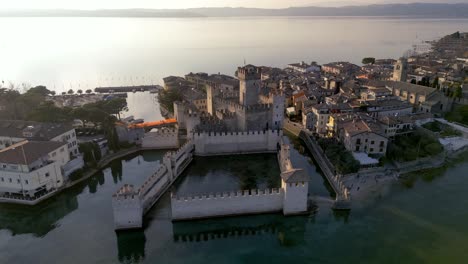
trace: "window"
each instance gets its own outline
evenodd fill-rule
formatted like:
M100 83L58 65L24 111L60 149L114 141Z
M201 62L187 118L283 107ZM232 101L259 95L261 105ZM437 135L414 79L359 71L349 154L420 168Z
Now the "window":
M372 148L370 148L370 152L373 152L375 150Z
M2 182L4 182L4 178L2 176L1 181Z
M4 164L1 166L4 168L8 167Z
M381 141L380 143L380 147L383 147L385 143L383 142L385 141Z
M12 179L10 178L9 177L9 182L12 183Z
M29 184L28 180L25 180L25 184Z
M356 141L356 144L361 144L361 139L358 138Z
M17 183L20 184L20 179L17 179Z
M371 145L372 145L376 142L373 141L371 141Z
M49 172L45 173L45 177L49 177L51 175L48 173Z

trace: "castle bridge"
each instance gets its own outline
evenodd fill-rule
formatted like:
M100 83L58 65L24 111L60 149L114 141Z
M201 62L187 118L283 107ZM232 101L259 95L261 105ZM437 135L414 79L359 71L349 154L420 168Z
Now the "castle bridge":
M336 197L334 205L334 209L342 210L346 210L350 209L351 203L350 197L348 191L343 182L337 174L334 167L325 155L324 151L320 147L316 141L312 137L311 133L303 129L299 133L299 138L303 140L303 141L309 150L312 154L315 160L320 167L325 177L330 185L333 189L336 195Z
M314 139L309 131L303 129L301 125L292 122L286 119L283 124L284 124L284 129L294 135L301 139L305 144L308 149L321 169L325 177L332 188L336 196L334 204L334 209L342 210L346 210L350 209L351 203L350 197L348 191L343 182L337 174L335 169L332 163L328 159L321 148L318 144Z

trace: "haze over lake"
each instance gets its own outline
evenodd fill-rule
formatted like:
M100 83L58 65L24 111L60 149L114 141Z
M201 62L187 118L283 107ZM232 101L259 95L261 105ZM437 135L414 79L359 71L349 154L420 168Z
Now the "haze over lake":
M42 84L59 91L74 89L93 89L98 86L150 84L162 84L162 78L169 75L183 75L189 72L223 73L233 75L236 67L246 62L251 64L282 67L291 62L304 61L316 61L320 63L343 60L359 63L363 57L372 56L380 58L399 57L414 44L426 40L432 40L454 32L468 30L468 19L435 19L344 17L244 17L240 18L0 18L2 37L0 44L0 78L8 83L38 85Z

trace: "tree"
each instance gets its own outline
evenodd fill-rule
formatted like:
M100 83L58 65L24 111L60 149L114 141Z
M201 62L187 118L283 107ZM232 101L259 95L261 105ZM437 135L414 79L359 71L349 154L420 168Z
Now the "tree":
M367 58L363 58L362 63L363 64L375 64L375 61L376 59L372 57L365 57Z
M455 86L455 90L453 94L453 97L456 98L462 98L463 94L461 86L458 84L456 85Z
M66 92L62 92L61 95L66 95Z
M436 77L433 82L432 85L433 88L438 88L439 86L439 79L440 78Z
M412 79L411 82L413 84L417 84L416 80L414 79Z
M52 93L53 92L49 90L44 86L37 86L32 88L31 88L27 90L26 94L35 94L40 95L44 97Z
M29 120L41 122L50 122L57 123L71 121L73 118L69 113L67 108L60 108L56 106L53 102L49 101L44 101L37 107L28 112L26 117L28 121Z
M77 93L81 95L83 92L80 88L78 91L77 89Z
M159 92L158 100L161 106L162 106L171 112L174 112L173 103L176 101L180 101L184 98L183 97L180 91L176 89L171 89L167 90L163 90Z
M74 93L73 89L69 89L67 93L71 95Z
M90 89L88 89L84 92L87 94L93 93L92 92L92 90Z
M56 95L56 91L52 91L51 90L50 95L55 96Z
M127 102L125 98L112 98L112 99L105 101L104 102L100 108L109 114L111 114L116 115L120 120L120 113L123 112L128 111Z

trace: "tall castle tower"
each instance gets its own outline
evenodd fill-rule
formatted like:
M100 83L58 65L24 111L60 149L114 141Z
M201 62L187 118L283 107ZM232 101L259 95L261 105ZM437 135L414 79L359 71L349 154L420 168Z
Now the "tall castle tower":
M246 66L238 68L238 77L240 81L240 104L244 106L254 105L258 103L258 97L261 86L261 69L256 67L252 65L248 65Z
M406 82L407 80L408 61L407 60L406 58L400 58L397 62L394 67L393 77L392 80L395 81Z
M207 88L207 112L211 115L215 115L216 109L215 110L214 98L219 95L219 90L214 83L208 83Z

